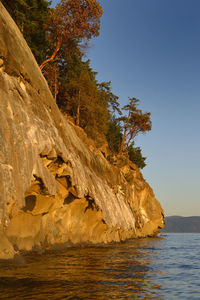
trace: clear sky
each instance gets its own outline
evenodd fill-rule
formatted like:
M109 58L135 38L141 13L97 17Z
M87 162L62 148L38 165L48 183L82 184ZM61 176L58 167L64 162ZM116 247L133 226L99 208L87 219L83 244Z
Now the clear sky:
M142 136L138 136L135 144L143 149L143 155L147 157L147 165L142 172L145 178L152 187L157 198L163 207L166 215L180 215L185 216L200 215L200 85L200 0L100 0L104 13L102 19L100 36L91 41L91 47L88 52L88 57L91 61L91 66L98 74L99 81L112 81L112 91L120 97L120 102L122 106L127 103L128 97L135 97L141 100L141 108L145 111L150 111L152 115L152 131Z

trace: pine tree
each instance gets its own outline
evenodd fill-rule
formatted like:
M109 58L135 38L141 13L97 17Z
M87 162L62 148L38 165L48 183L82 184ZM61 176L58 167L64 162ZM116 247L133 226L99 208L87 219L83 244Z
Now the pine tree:
M116 112L121 115L121 113L120 106L118 101L119 97L112 93L111 88L111 81L107 81L109 82L104 82L96 84L98 85L98 89L101 95L102 99L105 103L109 104L110 109L112 113L114 113Z
M128 112L128 115L125 115L117 119L123 124L122 127L124 130L122 142L120 152L124 152L125 148L125 146L129 146L131 142L133 142L136 136L140 133L144 133L151 130L152 124L150 117L151 116L150 112L144 113L139 109L137 108L138 104L140 101L137 99L133 97L134 98L129 98L129 103L122 108L124 110Z
M27 42L33 53L36 59L39 64L44 60L46 56L46 52L49 46L46 36L44 26L47 22L49 15L51 1L43 0L17 0L13 1L9 0L1 0L3 4L10 14L18 26Z
M120 127L119 123L113 115L109 120L107 124L107 130L106 137L108 144L110 150L112 154L116 154L119 153L122 140L122 134L121 129L122 131L121 125Z
M132 144L128 146L128 155L130 160L137 165L138 168L142 169L146 166L146 162L145 164L146 157L144 157L142 156L142 152L140 147L134 147L134 143L132 143Z

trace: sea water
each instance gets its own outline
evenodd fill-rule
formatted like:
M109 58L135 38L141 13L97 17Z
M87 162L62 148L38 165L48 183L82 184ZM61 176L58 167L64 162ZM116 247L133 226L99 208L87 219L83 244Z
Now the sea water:
M97 246L71 247L61 251L52 251L41 254L35 253L24 254L13 261L0 261L0 299L98 299L191 299L200 299L200 234L190 234L167 234L160 238L151 238L132 240L123 243Z

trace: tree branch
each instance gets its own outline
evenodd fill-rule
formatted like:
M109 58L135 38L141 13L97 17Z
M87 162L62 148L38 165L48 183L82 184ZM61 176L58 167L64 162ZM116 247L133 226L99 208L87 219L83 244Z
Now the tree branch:
M55 59L57 53L60 49L61 45L61 43L62 42L58 41L55 49L52 54L50 58L46 59L40 66L40 70L42 70L49 62L53 62Z

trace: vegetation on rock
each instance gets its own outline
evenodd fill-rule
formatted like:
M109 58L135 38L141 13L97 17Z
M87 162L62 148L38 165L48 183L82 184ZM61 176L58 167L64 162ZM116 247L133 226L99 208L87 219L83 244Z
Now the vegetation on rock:
M129 104L125 105L122 109L128 112L128 115L125 115L117 119L123 123L122 127L124 130L121 146L120 152L124 152L125 148L125 144L128 148L131 142L133 142L135 137L141 132L141 133L145 133L147 131L151 130L151 126L152 126L150 118L150 113L142 113L142 111L137 108L137 106L139 102L139 100L135 98L129 98Z
M138 108L139 100L135 98L129 98L129 103L120 110L119 99L112 91L111 86L111 81L107 82L98 82L96 77L97 73L92 70L89 60L85 60L84 53L87 49L88 41L93 37L98 36L100 28L100 21L102 14L102 9L98 1L94 0L61 0L55 8L51 8L51 1L43 0L16 0L11 4L11 0L1 0L17 24L25 38L35 57L44 75L47 80L51 91L61 111L71 117L75 124L83 128L89 137L95 140L98 147L106 146L109 150L109 155L118 155L127 157L140 168L145 167L145 157L143 157L140 148L134 146L135 137L140 133L144 133L151 130L150 112L144 113Z
M39 65L45 59L47 51L48 51L49 43L46 37L46 33L44 27L47 22L49 17L50 7L51 1L43 0L17 0L13 1L9 0L0 0L15 21L22 33L33 53Z

